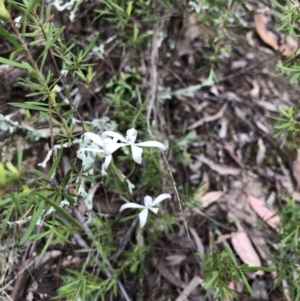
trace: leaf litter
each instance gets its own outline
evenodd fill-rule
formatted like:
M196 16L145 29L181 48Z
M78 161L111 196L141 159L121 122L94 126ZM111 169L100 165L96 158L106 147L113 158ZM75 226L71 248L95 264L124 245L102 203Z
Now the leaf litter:
M170 159L178 187L183 187L185 178L194 180L190 182L196 202L192 211L187 205L183 211L189 223L191 238L186 237L185 231L177 230L171 234L161 234L149 257L152 262L145 281L132 274L126 275L126 288L131 294L132 300L138 300L138 292L147 296L148 300L163 300L169 298L176 300L203 300L205 293L202 286L205 276L202 272L203 258L213 250L215 243L220 253L224 243L232 246L240 261L250 266L272 265L269 253L272 240L280 224L278 213L278 194L286 200L291 193L300 202L299 189L299 156L295 160L291 171L297 185L292 180L290 170L286 168L288 159L273 147L272 141L279 142L272 137L273 121L268 117L277 112L279 105L286 106L285 100L278 91L284 91L287 83L273 77L275 70L274 50L290 58L297 51L298 43L290 37L278 39L279 33L268 24L265 14L256 13L252 24L260 40L255 39L253 30L238 24L242 30L235 38L234 53L229 54L224 50L218 53L219 67L214 67L219 79L218 84L205 81L210 74L199 74L199 66L203 66L206 57L214 55L211 40L216 34L207 26L202 25L196 14L176 16L168 20L170 40L178 42L173 49L164 41L157 58L160 85L171 88L170 99L165 98L157 109L160 121L167 122L162 134L167 137L171 134L178 138L184 131L195 131L197 139L186 144L190 162L184 166L177 163L171 153ZM33 278L25 289L27 295L35 293L40 295L50 289L38 282L35 286L34 276L57 289L60 281L58 274L64 274L66 268L84 266L85 258L79 257L74 248L81 248L79 236L61 252L53 243L53 251L63 264L58 267L56 259L44 255L47 265L32 267ZM109 78L122 71L129 70L134 66L149 72L151 64L147 49L137 60L129 55L124 58L115 45L104 49L105 61L95 61L96 68ZM102 92L95 87L102 87L105 81L100 77L91 87L79 108L81 113L91 119L102 114L109 106L102 103ZM136 241L143 247L148 237L140 232L135 236L136 224L128 222L115 227L116 247L132 253L129 242ZM94 211L98 213L98 209L109 218L117 220L120 205L119 193L111 192L111 203L108 207L100 188L94 193ZM275 284L275 277L259 271L252 284L255 298L277 300L272 289L266 287L267 280ZM12 86L0 98L1 114L12 113L6 102L10 99L20 102L24 101L25 89L20 95L14 84L17 74L11 79ZM75 17L77 32L82 39L82 43L86 44L84 15ZM229 282L227 286L239 292L245 301L252 299L241 284ZM289 85L288 103L298 103L298 90ZM33 150L24 157L32 166L41 161ZM111 35L111 27L102 20L103 35ZM150 83L145 78L141 93L146 97ZM25 113L18 110L18 116L12 118L25 120ZM11 293L19 289L17 281L7 292ZM177 208L168 208L171 216L177 216ZM5 136L3 149L8 152L9 143ZM91 32L97 32L98 28L88 22ZM123 300L111 294L107 297L113 300ZM228 42L226 35L220 37L221 42ZM216 239L212 233L223 231ZM85 9L90 10L97 4L93 3ZM123 253L119 251L118 256L124 261ZM20 263L19 257L15 253L16 263ZM30 144L33 149L42 145ZM76 29L74 24L67 34ZM8 75L0 72L6 81ZM71 151L67 156L74 158ZM285 286L286 297L289 288ZM171 55L171 59L163 54ZM35 160L29 160L33 155ZM39 247L44 247L41 241Z

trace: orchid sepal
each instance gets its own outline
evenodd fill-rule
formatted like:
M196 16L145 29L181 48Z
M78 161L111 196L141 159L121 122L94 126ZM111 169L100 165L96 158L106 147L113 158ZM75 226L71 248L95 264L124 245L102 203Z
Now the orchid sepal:
M158 213L159 208L158 208L154 206L161 202L167 198L171 198L171 195L166 193L160 195L153 201L152 197L148 196L144 196L144 204L146 205L142 205L134 203L127 203L122 205L120 209L121 212L125 209L132 208L136 208L143 209L139 214L140 226L142 229L145 225L147 220L149 210L156 214Z

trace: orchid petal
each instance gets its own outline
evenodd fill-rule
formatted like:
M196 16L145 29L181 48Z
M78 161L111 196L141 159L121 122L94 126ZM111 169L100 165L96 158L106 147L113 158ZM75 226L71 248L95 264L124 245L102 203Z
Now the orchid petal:
M164 193L166 194L162 194L158 196L158 197L154 199L152 206L154 206L166 199L169 198L171 198L171 195L169 194Z
M87 132L85 133L84 134L84 135L97 144L102 147L103 147L103 141L101 137L91 132Z
M118 139L116 138L113 139L109 137L105 137L104 139L103 137L103 145L108 144L113 142L116 143Z
M157 214L159 209L159 208L154 207L150 207L149 210L150 210L154 213Z
M145 208L145 206L139 204L133 203L129 202L131 203L126 203L121 206L119 210L119 211L123 211L124 209L133 208Z
M124 142L127 143L127 139L126 141L125 137L118 133L113 131L105 131L101 134L104 135L109 136L114 138L118 140L115 141L119 140Z
M141 164L142 160L142 155L143 149L133 144L131 145L132 151L132 155L133 159L136 163Z
M110 155L115 152L115 151L121 147L128 145L127 143L116 143L112 142L112 143L105 144L103 150L104 148L104 155L106 156Z
M151 147L156 147L164 151L166 151L166 149L167 149L165 145L157 141L145 141L147 142L136 143L134 144L138 146Z
M146 223L148 215L148 208L144 208L139 214L140 226L140 228L144 227Z
M137 132L134 128L130 128L132 129L127 130L126 135L126 139L128 142L129 143L133 144L136 140L137 136Z
M106 156L103 164L105 170L107 170L112 159L112 156L110 155L108 156Z
M144 203L147 208L148 206L148 208L153 206L153 202L152 197L151 197L147 195L147 196L144 197Z

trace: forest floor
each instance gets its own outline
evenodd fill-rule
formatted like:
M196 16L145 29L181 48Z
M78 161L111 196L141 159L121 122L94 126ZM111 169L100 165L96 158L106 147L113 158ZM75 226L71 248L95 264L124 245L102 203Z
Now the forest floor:
M176 201L161 204L161 211L141 232L137 218L118 212L126 194L119 189L114 189L112 183L96 177L98 184L94 186L93 211L94 221L88 226L97 233L90 237L86 231L69 233L67 240L44 237L36 241L32 235L21 247L18 243L26 231L26 224L6 229L2 236L0 263L1 269L0 300L49 300L56 295L61 300L98 300L94 289L87 285L88 297L76 295L75 290L88 278L80 278L87 272L107 286L102 300L143 300L216 300L213 296L219 288L227 286L235 291L235 300L291 300L288 283L291 271L284 266L295 265L293 256L284 258L285 262L278 262L285 227L281 225L289 215L280 215L291 199L300 202L300 170L296 147L283 134L275 136L280 110L295 106L299 101L299 83L291 84L280 68L293 54L296 41L276 31L277 24L271 9L267 10L262 1L261 8L249 1L246 8L236 2L229 10L213 0L212 7L195 12L189 6L178 3L171 8L157 3L145 13L137 6L125 25L117 20L110 7L99 1L83 1L76 11L74 20L69 22L70 10L58 10L53 1L48 1L53 17L51 21L58 28L65 26L61 39L66 43L72 39L75 52L87 48L93 36L100 34L88 57L97 76L89 83L78 80L73 86L73 70L65 76L65 81L77 103L77 110L84 122L92 122L99 119L115 123L119 132L125 134L126 130L134 125L147 139L149 124L155 129L155 138L168 145L166 157L182 202L182 211ZM0 69L2 83L0 99L0 124L5 116L21 125L10 132L1 127L2 162L17 164L18 150L22 148L22 168L35 180L34 169L46 174L52 165L43 168L38 166L46 157L51 134L47 119L32 110L11 105L28 102L31 89L17 82L28 75L23 70L7 66ZM147 161L129 177L136 186L132 195L139 200L149 189L154 196L166 191L174 196L173 184L164 162L157 160L164 170L154 175L145 175L146 168L156 168ZM245 274L250 287L238 278L226 276L226 269L231 269L225 252L234 254L238 265L259 266L275 268L272 272L260 271ZM61 169L64 177L70 167L68 160L80 166L76 153L79 144L74 144L62 153ZM14 48L0 35L0 56L7 59ZM25 124L46 135L32 141L23 126ZM87 216L87 208L81 200L75 213L68 209L74 215ZM43 46L38 43L30 48L37 61ZM1 215L5 223L5 199L10 193L2 195L0 204ZM54 124L55 143L59 144L62 129ZM43 70L55 73L50 55ZM131 169L130 165L122 164L122 173L129 175ZM47 249L38 263L32 260L44 250L47 242ZM46 231L47 225L35 228L33 234ZM109 280L116 275L116 289L110 287ZM83 130L79 121L73 133L81 134ZM64 69L63 60L57 56L58 69ZM101 252L95 244L97 240L106 245ZM30 101L42 101L38 96L32 95ZM108 262L111 267L106 271L103 265ZM101 174L101 162L95 172ZM48 219L55 224L55 216ZM72 286L71 291L67 291L67 284ZM219 275L210 273L218 269Z

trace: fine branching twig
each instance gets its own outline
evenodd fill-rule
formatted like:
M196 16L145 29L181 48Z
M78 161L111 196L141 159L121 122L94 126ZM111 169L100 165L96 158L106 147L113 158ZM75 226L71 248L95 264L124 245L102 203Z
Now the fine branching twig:
M21 296L25 288L25 284L26 284L30 276L31 270L25 269L21 275L20 273L16 279L11 296L12 300L18 300ZM37 242L35 241L28 247L27 252L27 258L25 265L27 265L32 261L34 261L36 254L36 250ZM41 226L37 226L35 229L35 232L38 233L41 231Z
M83 217L79 211L75 208L74 211L74 215L77 220L81 223L85 232L88 237L92 240L94 239L94 236L88 225L85 222ZM131 301L123 285L120 280L117 280L117 283L121 293L126 301ZM107 267L111 270L113 270L113 267L109 260L105 260L105 263ZM108 271L110 270L103 270L103 271L109 279L110 277L111 279L112 275L111 272ZM80 241L84 243L83 247L87 249L90 249L89 245L82 239ZM96 261L98 261L98 265L100 266L101 264L99 260Z
M157 82L158 75L157 68L158 48L159 26L157 26L154 31L152 41L151 64L150 83L151 87L150 92L150 99L148 107L147 116L147 129L150 136L155 140L155 138L152 132L151 127L150 121L152 110L154 113L154 120L156 114L154 109L155 107L155 102L157 93L157 89L158 81ZM164 161L166 165L171 178L175 194L179 205L179 209L181 217L183 221L186 231L188 237L190 237L186 219L185 219L181 203L182 203L174 178L165 153L162 151Z
M30 269L30 267L36 263L38 258L38 256L37 256L27 263L29 264L25 264L25 267L20 270L14 277L1 288L0 289L0 293L4 292L12 283L18 279L20 275L24 273L25 271Z
M49 51L51 59L58 77L64 88L67 94L66 97L69 97L69 94L67 86L65 82L64 81L63 76L60 75L60 71L58 67L57 63L52 50L50 49ZM78 111L75 107L72 101L70 99L69 103L72 108L76 113L81 123L83 132L85 132L84 121L82 117ZM34 15L36 19L44 37L45 41L47 41L47 38L46 33L40 20L37 14L35 12ZM48 22L51 22L51 20L48 20Z
M130 227L123 238L121 242L117 252L111 257L111 261L112 259L115 263L117 261L119 257L122 253L126 247L131 236L139 220L139 218L135 218L132 223Z
M186 231L188 237L190 237L188 228L185 216L184 215L182 207L182 201L179 195L179 194L176 183L173 176L170 166L166 157L165 153L162 151L163 158L168 170L170 176L172 181L173 186L178 203L180 214L184 224Z
M155 103L157 92L157 84L158 86L157 77L158 77L157 70L158 45L158 41L159 29L157 26L154 31L152 39L151 63L150 80L150 86L151 84L150 93L150 98L147 113L147 127L149 135L153 138L154 138L151 128L150 120L152 111L154 115L154 120L156 120Z

